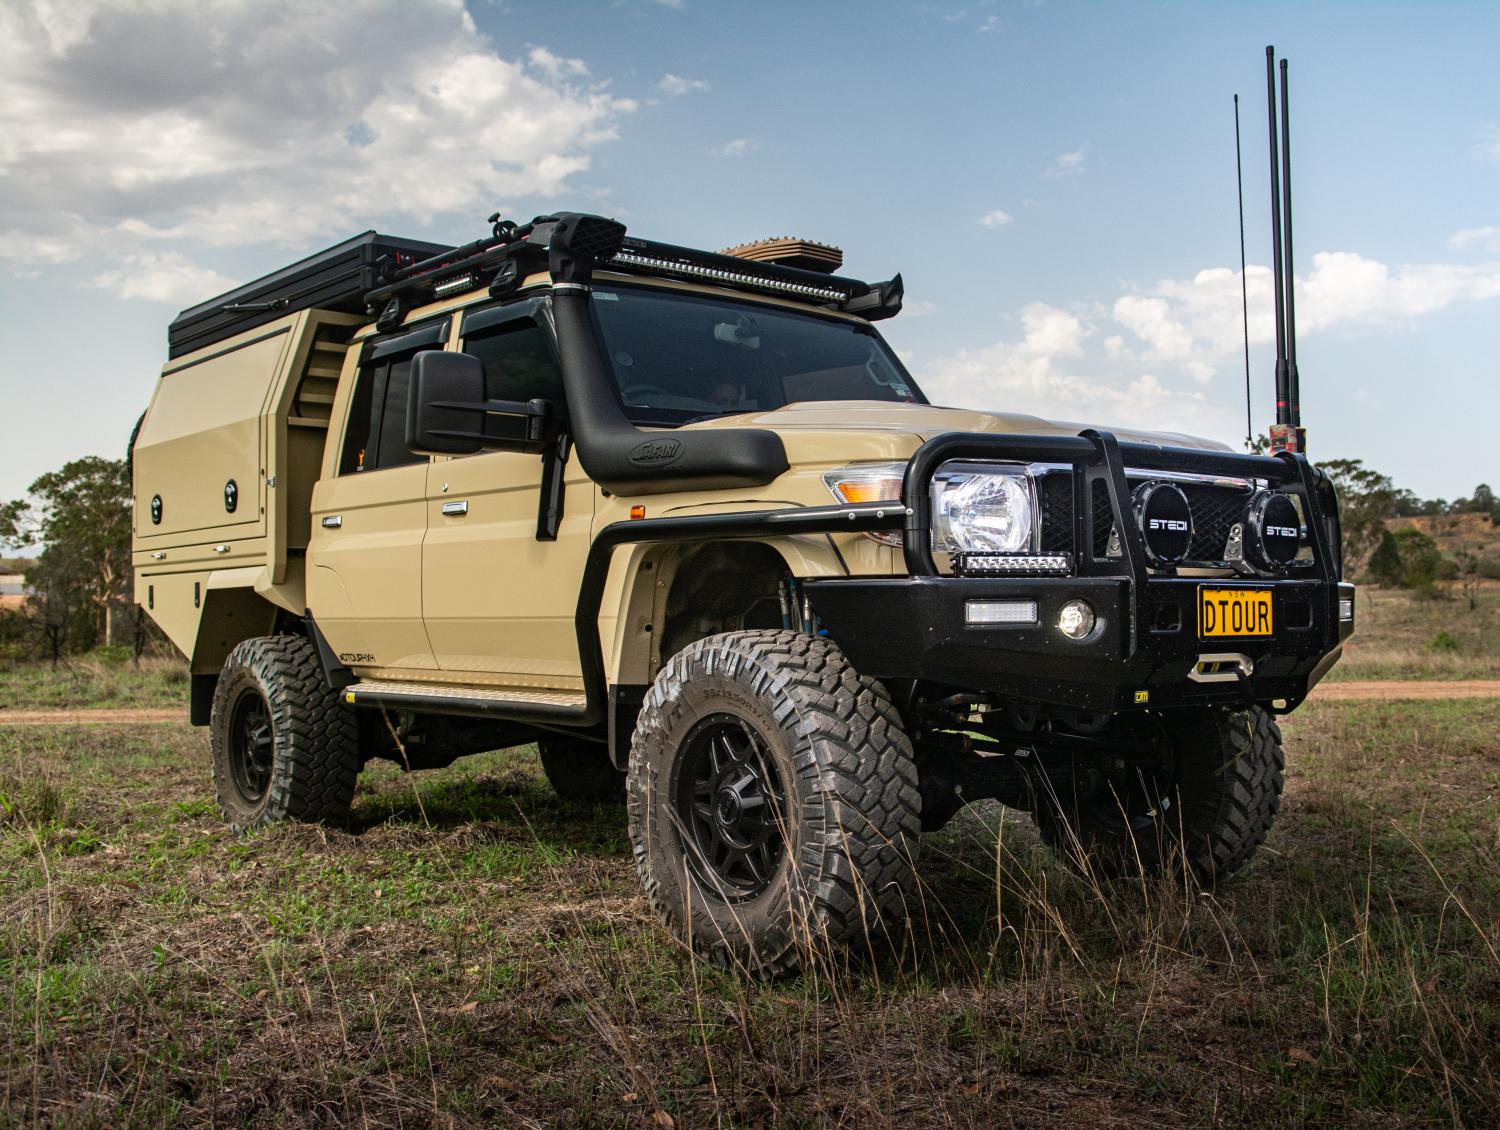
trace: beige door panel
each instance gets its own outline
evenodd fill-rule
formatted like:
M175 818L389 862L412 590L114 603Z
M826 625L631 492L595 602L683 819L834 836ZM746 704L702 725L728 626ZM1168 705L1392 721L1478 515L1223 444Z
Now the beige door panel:
M470 681L529 687L576 689L582 685L573 621L590 536L595 490L573 458L567 467L563 518L556 541L535 540L541 473L540 457L510 452L493 452L433 463L429 469L427 501L428 532L423 555L424 614L437 665L444 671L461 672Z
M428 464L424 462L324 479L314 489L312 538L309 550L308 601L316 621L334 651L353 669L434 670L435 664L422 617L422 545L427 519L425 492Z

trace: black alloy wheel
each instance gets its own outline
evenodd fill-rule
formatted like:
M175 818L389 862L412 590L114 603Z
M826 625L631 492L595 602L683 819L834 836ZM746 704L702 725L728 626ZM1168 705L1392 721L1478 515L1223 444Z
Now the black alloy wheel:
M274 728L265 699L258 689L247 687L240 694L234 706L229 735L229 757L232 783L240 798L248 805L258 805L270 784L274 762Z
M755 898L769 886L785 854L785 784L775 766L766 740L752 724L735 714L716 713L702 719L686 734L676 772L673 805L685 859L705 891L717 894L726 903Z

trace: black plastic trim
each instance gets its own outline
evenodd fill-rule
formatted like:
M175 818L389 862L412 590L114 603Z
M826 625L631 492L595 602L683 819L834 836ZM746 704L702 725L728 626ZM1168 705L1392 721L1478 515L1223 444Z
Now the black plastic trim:
M389 357L393 355L434 345L443 345L447 343L452 318L444 317L439 321L393 336L374 339L366 345L367 351L361 363L368 363Z
M540 323L542 310L546 300L540 296L511 301L500 305L491 305L464 311L460 334L465 339L470 335L515 321L529 319Z
M213 700L219 678L219 673L195 674L190 675L189 702L189 723L194 726L206 726L210 724Z
M358 681L353 672L339 660L316 623L310 610L306 610L303 618L307 635L314 645L326 683L331 690L340 691Z

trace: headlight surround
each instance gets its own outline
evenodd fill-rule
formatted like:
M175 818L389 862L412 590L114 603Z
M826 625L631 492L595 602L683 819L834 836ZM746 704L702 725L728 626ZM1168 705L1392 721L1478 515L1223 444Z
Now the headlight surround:
M931 485L933 549L949 553L1024 554L1036 552L1038 507L1034 479L1024 467L974 466L945 465L934 477Z
M852 465L825 472L822 479L838 501L845 504L884 502L899 502L907 464L903 461ZM866 535L881 544L900 547L904 542L900 530L890 531L871 531Z

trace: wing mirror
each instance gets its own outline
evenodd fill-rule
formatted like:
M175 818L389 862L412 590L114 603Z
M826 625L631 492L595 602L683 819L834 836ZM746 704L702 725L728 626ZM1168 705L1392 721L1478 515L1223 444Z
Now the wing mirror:
M557 432L553 402L539 398L526 402L487 399L482 361L466 354L435 350L418 352L412 360L405 435L407 447L414 452L438 455L468 455L484 450L502 450L526 453L543 453Z

